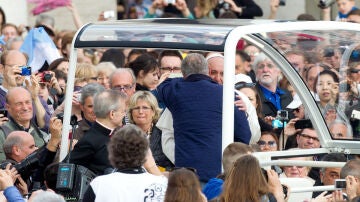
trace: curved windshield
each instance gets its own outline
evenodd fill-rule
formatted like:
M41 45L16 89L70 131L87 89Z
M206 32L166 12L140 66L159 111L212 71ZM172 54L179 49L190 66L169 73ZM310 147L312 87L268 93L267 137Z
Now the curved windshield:
M358 33L351 31L308 31L300 30L302 31L280 32L275 32L258 35L263 38L283 55L297 72L305 83L309 91L311 91L313 98L308 98L315 100L320 111L324 120L325 120L333 139L346 139L350 140L355 139L359 140L360 136L360 104L359 100L360 96L359 92L360 88L360 38ZM305 109L297 95L296 91L286 77L282 76L279 80L279 87L290 92L293 97L293 101L286 107L289 112L289 124L293 118L300 119L307 119L311 111ZM260 53L259 49L253 49L249 43L244 49L251 48L246 52L250 55L253 66L259 65L257 60ZM266 79L258 77L259 68L255 68L255 73L259 82L266 83ZM298 123L298 127L308 122Z

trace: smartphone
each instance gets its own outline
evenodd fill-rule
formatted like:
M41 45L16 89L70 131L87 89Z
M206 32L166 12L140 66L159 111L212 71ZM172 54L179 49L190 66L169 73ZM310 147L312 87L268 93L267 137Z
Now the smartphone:
M352 119L355 119L360 120L360 111L356 110L353 110L351 116Z
M115 14L113 10L107 10L109 11L104 11L104 18L106 19L110 18L114 18L115 16Z
M20 66L21 70L21 75L24 76L30 76L31 74L31 67L29 66Z
M349 92L351 88L351 86L349 84L345 82L346 83L340 83L339 86L339 92Z
M294 125L295 127L295 129L300 129L309 128L313 128L313 127L312 123L310 119L302 119L297 121L296 121Z
M338 189L345 189L346 187L346 180L344 179L336 179L335 182L335 188Z
M0 109L0 114L3 114L3 117L7 117L8 113L6 109Z
M279 2L279 6L285 6L286 4L286 0L280 0Z

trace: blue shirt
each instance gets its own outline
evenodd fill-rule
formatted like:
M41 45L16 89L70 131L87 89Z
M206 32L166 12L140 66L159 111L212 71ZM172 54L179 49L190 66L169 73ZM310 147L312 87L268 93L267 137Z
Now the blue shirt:
M22 197L20 193L16 187L14 186L9 186L11 187L7 187L4 191L4 195L8 202L23 202L25 201Z
M285 94L285 92L279 88L277 87L275 92L273 92L260 85L259 85L261 90L262 90L264 96L266 100L270 101L276 108L277 110L281 110L282 109L281 105L281 101L280 96L281 95Z

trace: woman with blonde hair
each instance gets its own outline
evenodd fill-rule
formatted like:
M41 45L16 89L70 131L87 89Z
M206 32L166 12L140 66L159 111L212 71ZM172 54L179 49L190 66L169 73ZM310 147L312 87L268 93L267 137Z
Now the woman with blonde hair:
M200 184L198 178L194 172L188 169L184 168L180 168L171 172L169 175L168 184L165 196L165 202L206 202L207 200L203 193L202 194Z
M207 18L214 19L215 17L213 11L217 4L217 0L198 0L196 1L196 5L194 8L194 13L196 18L198 19Z
M110 89L110 79L109 81L110 76L116 69L115 65L111 62L101 62L95 66L95 70L97 71L97 79L98 83L105 87L105 89Z
M94 65L87 63L78 63L76 67L75 75L75 79L84 79L87 81L85 82L92 83L97 82L97 73Z
M128 110L129 108L128 115L129 119L131 123L135 124L143 130L147 136L150 142L150 148L157 165L163 167L159 169L163 171L174 167L170 160L166 157L162 150L161 141L162 131L156 127L156 123L160 116L161 110L158 105L158 103L155 97L151 92L147 91L137 91L131 97L129 103Z

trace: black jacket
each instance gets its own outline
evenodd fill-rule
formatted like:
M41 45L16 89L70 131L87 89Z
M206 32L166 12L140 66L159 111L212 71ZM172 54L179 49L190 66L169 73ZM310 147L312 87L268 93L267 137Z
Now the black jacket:
M265 98L263 93L259 85L259 83L257 83L256 87L258 94L259 94L262 106L262 115L263 113L264 117L269 116L276 117L277 113L277 110L275 106L269 101ZM293 118L294 118L294 116L292 112L285 108L292 102L293 98L290 92L284 89L280 89L285 92L284 94L280 95L281 108L284 110L288 110L289 120Z
M73 150L70 155L70 163L75 163L73 164L81 165L89 169L95 173L95 174L100 175L104 174L105 169L112 167L108 159L108 153L107 146L110 139L109 133L112 131L100 125L99 123L95 122L91 128L85 134L79 141L75 146Z
M155 126L153 126L151 135L149 139L150 143L150 148L152 152L154 158L157 165L166 168L170 168L175 166L172 163L166 156L163 152L162 147L161 141L162 131L158 128Z

